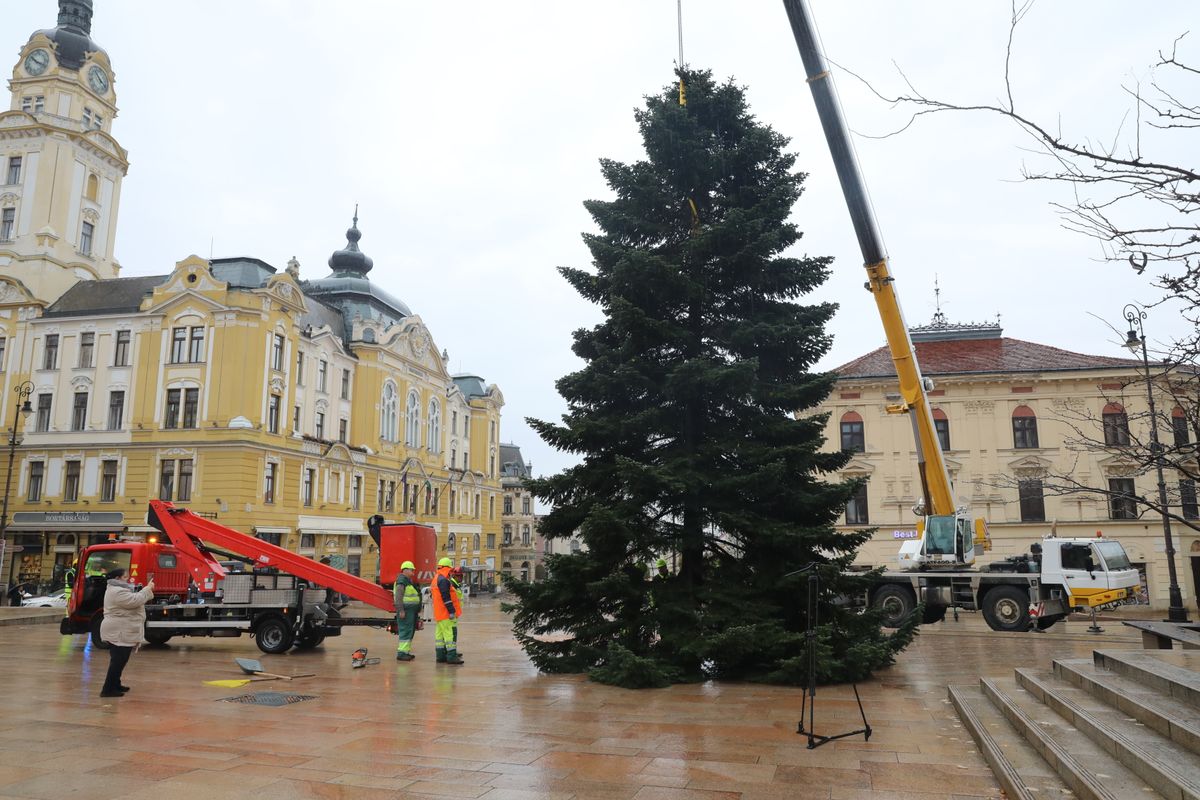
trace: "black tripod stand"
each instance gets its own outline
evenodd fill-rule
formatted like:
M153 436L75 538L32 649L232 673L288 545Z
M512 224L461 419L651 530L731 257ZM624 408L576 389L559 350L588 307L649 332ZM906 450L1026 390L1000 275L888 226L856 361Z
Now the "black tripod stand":
M813 563L791 574L808 574L807 591L806 628L805 637L807 652L808 667L807 680L802 699L802 710L797 733L802 734L807 733L807 748L811 750L830 741L852 736L862 733L865 741L869 741L872 730L866 719L856 683L851 683L864 728L831 736L819 735L814 732L814 722L817 664L817 644L819 585L819 564ZM807 731L804 718L806 710L808 715Z

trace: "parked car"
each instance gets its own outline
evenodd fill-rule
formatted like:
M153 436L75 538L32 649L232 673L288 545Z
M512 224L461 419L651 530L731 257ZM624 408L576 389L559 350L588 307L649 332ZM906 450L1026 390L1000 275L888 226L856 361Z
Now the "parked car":
M50 607L65 608L67 604L66 594L65 590L61 590L47 595L23 598L22 607Z

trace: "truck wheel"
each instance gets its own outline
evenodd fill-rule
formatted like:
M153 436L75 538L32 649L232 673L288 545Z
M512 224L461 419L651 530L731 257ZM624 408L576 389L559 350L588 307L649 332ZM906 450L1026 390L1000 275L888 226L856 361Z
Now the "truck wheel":
M911 591L898 585L885 585L876 592L873 598L872 604L874 608L881 612L881 622L884 627L895 628L899 627L915 608L915 597Z
M282 654L287 652L294 642L295 636L291 626L280 616L270 616L259 621L255 627L254 634L259 649L268 654Z
M103 613L99 612L93 615L90 624L90 636L93 647L103 650L110 649L111 645L101 639L101 626L103 619Z
M165 644L172 638L172 634L168 632L158 629L145 631L144 636L150 645L160 646Z
M1002 585L991 588L984 597L982 611L985 620L992 630L1008 632L1021 632L1029 630L1031 623L1029 612L1029 592L1014 586Z
M320 630L316 630L306 627L297 638L296 647L300 649L311 649L320 645L325 640L325 633Z

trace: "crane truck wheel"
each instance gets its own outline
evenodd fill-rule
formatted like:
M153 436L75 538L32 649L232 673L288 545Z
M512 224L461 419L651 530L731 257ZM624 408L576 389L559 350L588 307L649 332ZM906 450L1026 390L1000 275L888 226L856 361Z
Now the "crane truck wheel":
M107 650L111 648L110 644L102 640L101 635L101 626L103 619L103 612L98 612L92 616L90 624L90 635L92 646L98 649Z
M293 646L295 636L291 626L283 617L272 615L262 619L255 625L254 632L256 643L260 650L269 654L284 654Z
M913 611L916 605L915 597L910 589L896 585L884 585L876 591L872 599L872 606L881 613L881 624L885 627L898 628Z
M942 622L945 618L947 611L947 607L943 605L927 605L924 606L922 616L922 624L932 624Z
M311 649L320 645L325 640L325 632L306 626L296 640L296 647L299 649Z
M1002 585L994 587L983 598L982 611L985 620L992 630L1008 632L1024 632L1031 628L1031 620L1028 609L1029 603L1029 591L1013 586Z

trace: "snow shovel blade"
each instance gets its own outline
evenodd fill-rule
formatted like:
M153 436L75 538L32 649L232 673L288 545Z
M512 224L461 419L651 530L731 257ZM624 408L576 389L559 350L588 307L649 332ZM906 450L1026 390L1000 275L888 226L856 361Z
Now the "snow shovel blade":
M263 672L263 667L258 660L243 658L235 658L236 663L246 674L251 674Z

